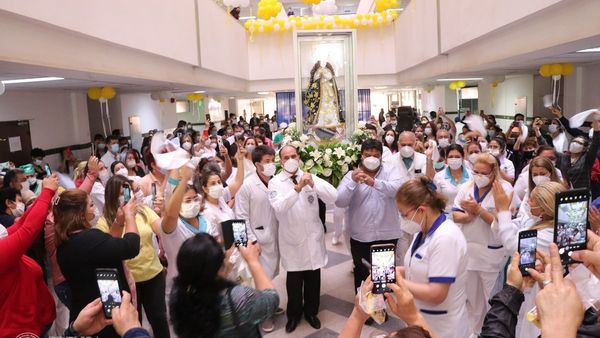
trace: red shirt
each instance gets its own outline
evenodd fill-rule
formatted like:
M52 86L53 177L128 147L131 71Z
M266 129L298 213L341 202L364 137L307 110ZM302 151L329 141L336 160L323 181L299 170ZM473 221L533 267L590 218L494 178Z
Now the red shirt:
M52 323L56 316L54 301L43 279L42 270L36 262L24 254L40 233L47 216L51 200L54 195L54 191L44 188L34 204L30 207L20 219L7 229L9 236L0 240L0 337L12 338L22 333L29 332L39 336L48 325Z

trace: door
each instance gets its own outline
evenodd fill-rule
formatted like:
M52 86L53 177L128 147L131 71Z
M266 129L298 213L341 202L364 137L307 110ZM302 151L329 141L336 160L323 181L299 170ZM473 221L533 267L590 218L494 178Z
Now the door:
M24 164L32 162L30 153L32 148L31 143L31 136L29 124L29 121L25 120L19 121L6 121L0 122L0 162L10 161L14 162L17 167Z

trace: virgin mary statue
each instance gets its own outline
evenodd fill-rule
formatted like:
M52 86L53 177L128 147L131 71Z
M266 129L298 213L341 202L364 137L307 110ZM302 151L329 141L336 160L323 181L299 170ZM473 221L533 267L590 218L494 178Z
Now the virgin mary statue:
M310 81L309 86L304 97L303 102L308 108L307 121L308 125L324 128L333 128L341 125L344 121L339 103L339 94L335 79L335 73L332 66L328 61L324 68L321 62L317 61L313 67L310 74Z

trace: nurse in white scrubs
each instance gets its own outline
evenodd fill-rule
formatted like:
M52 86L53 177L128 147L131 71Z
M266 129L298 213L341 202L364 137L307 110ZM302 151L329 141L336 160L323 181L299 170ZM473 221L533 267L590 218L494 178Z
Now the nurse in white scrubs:
M468 182L471 176L469 171L464 164L464 151L462 146L454 144L446 148L446 168L436 174L433 180L440 193L444 195L447 200L445 212L451 216L451 212L454 200L461 186Z
M498 180L511 200L513 188L510 183L502 179L499 171L498 162L493 156L487 153L481 153L475 159L472 170L472 180L461 187L455 199L453 210L453 221L462 226L462 230L467 242L468 257L467 262L467 306L472 333L478 334L481 329L485 315L489 307L487 302L500 270L504 261L505 254L502 243L497 233L497 229L491 226L496 216L496 208L491 186Z
M404 271L405 284L414 296L417 307L429 324L436 337L453 338L461 338L468 337L470 333L466 307L466 287L467 243L459 227L443 213L447 200L436 188L432 181L425 177L419 177L402 184L396 196L397 207L404 220L403 230L415 235L404 259Z

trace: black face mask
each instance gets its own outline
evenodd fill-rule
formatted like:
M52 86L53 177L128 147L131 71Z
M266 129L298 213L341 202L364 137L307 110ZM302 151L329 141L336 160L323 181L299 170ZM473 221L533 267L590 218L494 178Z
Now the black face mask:
M528 160L532 159L533 157L534 159L534 151L524 151L523 154L524 154L524 158Z

